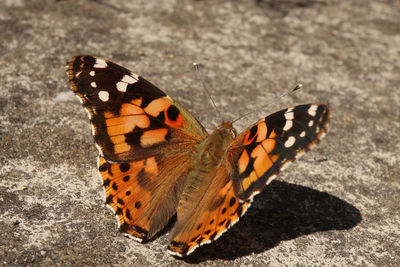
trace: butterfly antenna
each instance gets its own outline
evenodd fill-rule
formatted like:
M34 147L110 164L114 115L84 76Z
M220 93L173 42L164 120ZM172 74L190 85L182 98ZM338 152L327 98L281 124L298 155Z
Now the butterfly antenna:
M274 103L278 100L302 88L302 84L297 84L295 88L291 89L291 90L284 93L266 104L260 107L261 108L254 109L242 115L235 119L231 122L232 124L245 117L252 113L253 113L261 109L263 109L267 107L273 103Z
M200 70L199 65L195 62L193 62L193 66L196 71L198 74L199 79L201 82L204 90L208 96L211 101L214 108L216 112L216 114L218 114L219 119L221 115L218 111L218 109L210 93L205 84L205 82L200 72Z

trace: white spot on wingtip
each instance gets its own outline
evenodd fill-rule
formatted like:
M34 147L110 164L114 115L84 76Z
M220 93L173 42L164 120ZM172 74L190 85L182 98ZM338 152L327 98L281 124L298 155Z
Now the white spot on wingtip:
M122 79L120 80L123 82L130 84L132 84L138 81L138 76L136 74L132 73L130 74L132 75L124 75Z
M95 71L93 70L89 72L89 75L93 77L94 75L95 77Z
M286 131L290 130L291 129L293 125L293 121L291 120L286 120L285 126L284 126L283 130ZM293 114L292 112L291 114Z
M126 92L128 84L124 82L119 82L115 85L117 86L117 90L121 92Z
M98 85L94 82L92 82L90 83L91 87L96 88L97 86Z
M137 82L138 80L138 75L132 73L129 75L124 75L121 80L116 84L117 88L118 91L122 92L126 92L128 84L132 84Z
M312 127L314 123L313 119L312 121L311 119L308 124L308 127Z
M316 114L316 110L317 112L318 106L316 105L311 105L308 110L309 111L307 111L310 116L314 117Z
M95 68L105 68L107 67L107 63L102 59L96 58L96 63L92 66Z
M99 99L104 102L107 102L109 99L109 93L106 91L100 91L98 94Z
M284 144L285 147L288 148L294 145L294 144L296 140L296 138L292 136L290 136Z
M293 120L294 118L294 113L292 112L292 108L289 108L288 111L286 111L284 115L287 120Z
M302 131L299 136L301 137L305 137L306 133L305 131Z

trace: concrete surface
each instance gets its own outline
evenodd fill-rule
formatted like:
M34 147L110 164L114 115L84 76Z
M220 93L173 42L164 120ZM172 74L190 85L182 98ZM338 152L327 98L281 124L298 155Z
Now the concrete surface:
M400 2L396 0L321 0L317 1L263 0L204 0L78 1L0 0L0 266L108 266L149 265L158 266L199 263L203 265L224 266L298 265L303 266L400 266L400 156ZM102 188L95 169L97 152L94 147L86 114L70 91L64 65L72 56L82 53L97 55L114 61L146 77L191 110L211 130L219 120L190 64L195 61L201 64L201 71L223 118L232 119L249 110L273 101L268 108L261 109L235 124L239 131L270 112L292 105L310 102L329 102L332 114L332 121L327 135L320 145L288 168L260 195L240 222L213 244L200 248L186 260L175 259L166 253L169 236L167 229L151 242L143 245L126 238L118 232L113 214L103 205ZM305 88L278 101L274 98L293 87L301 81Z

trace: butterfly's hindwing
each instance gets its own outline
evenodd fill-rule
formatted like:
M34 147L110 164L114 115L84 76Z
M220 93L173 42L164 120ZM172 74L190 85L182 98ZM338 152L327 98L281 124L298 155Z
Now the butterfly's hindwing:
M230 165L228 162L223 162L219 168L211 170L211 172L201 177L202 183L194 186L194 190L184 190L178 209L178 220L172 231L172 240L168 248L168 252L173 255L182 257L190 254L198 247L212 242L217 239L226 231L238 221L241 216L245 213L250 205L251 200L240 202L234 192L232 181L229 179ZM188 196L184 195L188 192Z
M178 204L179 198L185 184L186 175L192 167L191 159L189 155L172 155L168 157L151 157L146 159L121 163L110 163L100 156L99 161L99 171L102 177L104 187L106 196L106 204L112 208L118 220L121 231L130 235L135 239L142 242L147 240L153 236L166 225L168 221L176 212L176 208ZM173 164L178 161L182 163L178 167Z
M232 177L236 193L241 200L249 199L253 194L258 192L267 184L271 181L284 165L293 160L300 153L309 150L311 146L319 142L322 136L326 133L326 129L329 122L329 112L326 105L308 104L285 109L268 116L263 120L255 124L238 136L232 145L232 150L237 156L235 160L236 164L236 175Z

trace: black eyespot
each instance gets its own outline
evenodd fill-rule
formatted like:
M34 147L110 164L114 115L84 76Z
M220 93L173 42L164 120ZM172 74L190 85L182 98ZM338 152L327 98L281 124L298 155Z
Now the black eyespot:
M115 190L115 192L118 188L117 184L114 182L112 185L113 190Z
M123 163L119 165L121 172L127 172L130 168L130 164L128 163Z
M117 201L117 203L121 205L125 205L125 203L122 199L118 198Z
M170 120L175 121L180 113L178 109L173 105L171 105L167 110L167 115Z
M109 180L108 178L103 181L103 186L108 187L110 183L110 178Z
M232 207L236 202L236 201L235 197L232 197L229 203L229 206Z
M108 167L108 164L107 163L103 163L99 168L99 171L103 172L107 171Z

